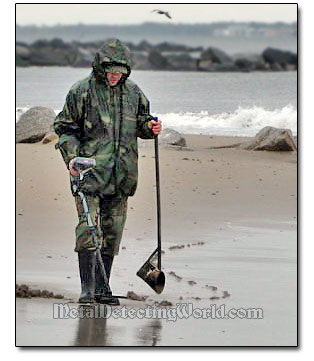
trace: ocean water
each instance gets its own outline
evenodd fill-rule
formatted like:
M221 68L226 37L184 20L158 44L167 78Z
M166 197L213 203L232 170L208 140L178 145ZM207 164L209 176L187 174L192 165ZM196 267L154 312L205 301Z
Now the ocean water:
M252 136L266 125L291 129L293 134L297 134L297 72L273 72L227 73L183 72L148 71L133 71L131 77L142 89L151 102L151 113L162 120L164 128L169 127L186 134L203 134L245 136ZM76 81L85 77L91 72L85 68L49 67L32 67L28 68L16 68L16 122L22 113L33 106L48 106L54 109L56 113L62 109L68 90Z

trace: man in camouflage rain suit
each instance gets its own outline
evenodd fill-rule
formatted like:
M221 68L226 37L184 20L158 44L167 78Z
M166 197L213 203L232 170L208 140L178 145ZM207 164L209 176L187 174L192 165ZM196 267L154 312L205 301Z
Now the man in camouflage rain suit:
M132 62L130 52L126 45L115 39L107 41L97 52L92 67L92 73L86 78L73 85L66 98L65 106L56 118L54 125L55 131L60 137L56 147L60 150L67 167L74 178L78 174L72 167L73 161L77 156L94 158L96 162L96 167L88 171L80 188L85 195L96 232L99 247L94 242L83 209L80 197L72 190L76 203L79 221L76 230L76 245L75 250L78 254L82 292L78 302L87 303L95 301L110 304L119 304L118 299L113 298L108 282L114 257L118 253L123 230L126 218L128 197L134 195L137 186L138 158L137 137L144 139L154 139L161 131L161 124L152 119L149 110L149 102L138 86L128 78L130 74Z

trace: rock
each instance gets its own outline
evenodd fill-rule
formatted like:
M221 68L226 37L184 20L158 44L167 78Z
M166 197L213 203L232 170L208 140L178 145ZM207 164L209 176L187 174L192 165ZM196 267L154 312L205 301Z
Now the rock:
M31 51L30 50L27 44L17 42L16 45L16 56L21 56L19 57L27 59L29 56Z
M29 110L22 114L19 121L16 125L16 143L33 143L41 141L49 130L56 116L55 112L51 108L43 107L33 107L29 109Z
M157 70L171 70L172 68L171 64L168 62L167 58L162 55L161 53L156 50L151 50L149 53L148 57L148 61L150 64L152 69Z
M196 65L198 64L197 59L193 59L189 54L184 53L182 54L177 54L169 55L167 58L169 62L172 66L174 70L191 71L197 71L198 66Z
M219 49L211 47L207 49L202 53L198 63L198 69L200 70L211 71L232 71L237 70L237 68L233 63L233 59L224 52Z
M68 57L69 60L72 60L71 65L75 67L89 67L91 66L95 56L96 50L95 48L87 48L83 46L77 46L77 48L73 51L72 56L73 57Z
M30 298L31 297L29 293L29 287L26 285L25 284L19 285L16 284L16 297L26 298Z
M173 145L177 146L186 147L186 141L184 137L178 132L174 130L169 128L165 128L159 136L158 138L161 145Z
M244 71L260 70L262 71L269 70L270 68L269 64L265 62L261 54L249 53L237 53L239 54L234 54L234 60L235 58L234 64L239 70Z
M203 48L201 47L197 47L195 48L186 46L186 45L179 44L166 42L163 42L156 45L155 44L155 49L161 52L198 52L203 50Z
M165 306L171 306L173 305L170 301L164 300L160 302L155 302L155 305L158 306L164 307Z
M42 290L41 295L41 297L45 298L49 298L54 297L53 293L47 290Z
M250 71L254 69L254 67L253 62L245 58L239 58L237 59L236 59L235 63L234 63L236 67L242 71Z
M273 71L281 71L285 70L283 68L279 63L276 62L270 65L270 69Z
M143 40L138 44L137 49L137 50L144 51L150 51L153 47L150 43L145 40Z
M134 51L136 52L132 52L132 56L134 63L134 67L131 69L136 70L151 70L152 68L152 66L149 61L147 52L139 51Z
M227 72L238 71L238 68L233 64L225 64L213 63L210 61L199 61L198 64L198 70L204 71L215 72Z
M41 295L41 291L39 290L31 290L30 293L32 297L40 297Z
M27 285L21 284L23 285L17 285L16 283L16 297L24 298L41 297L46 298L50 298L63 299L64 297L63 295L59 294L55 295L51 292L47 290L42 290L44 291L38 290L34 290L30 289Z
M291 64L295 66L297 66L298 61L297 56L298 55L289 51L285 51L277 49L271 48L269 47L263 51L262 56L265 61L266 62L270 64L277 64L284 68L286 68L287 64Z
M188 284L193 286L194 284L195 286L196 282L192 280L187 282L189 283Z
M56 140L58 140L58 136L54 131L53 126L51 126L50 129L44 137L42 141L43 144L46 144Z
M28 45L23 43L17 42L16 43L16 66L28 66L29 64L29 57L31 53L31 51Z
M53 142L53 141L58 139L58 137L56 133L49 133L46 135L45 136L42 142L43 144L47 144L51 142Z
M60 294L57 294L53 297L56 299L63 299L64 297L64 296Z
M72 44L63 42L63 40L57 38L50 41L46 40L39 40L35 42L31 45L31 52L29 56L29 61L31 65L45 66L56 65L61 66L65 66L72 65L75 61L77 59L78 53L75 46Z
M144 301L146 300L148 296L140 296L136 294L136 293L132 291L128 291L127 296L128 299L130 299L138 301Z
M253 140L249 142L241 144L240 147L241 149L254 150L283 151L296 151L297 149L291 130L287 129L283 129L267 126L258 132Z
M211 63L226 64L231 64L233 63L233 59L224 52L222 50L212 47L206 49L201 55L200 61L210 61Z

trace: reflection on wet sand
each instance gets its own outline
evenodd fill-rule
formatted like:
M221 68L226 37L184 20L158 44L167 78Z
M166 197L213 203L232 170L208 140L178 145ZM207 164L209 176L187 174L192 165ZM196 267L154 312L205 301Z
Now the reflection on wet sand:
M160 319L155 319L152 321L146 326L137 330L138 331L136 337L140 342L141 347L142 346L157 346L157 342L161 341L161 334L162 324Z
M106 341L108 332L106 331L107 319L105 318L106 312L106 308L102 305L96 304L98 305L84 306L79 306L79 311L82 312L82 316L79 319L76 337L74 344L74 346L106 346L107 342ZM98 317L90 317L95 315L95 313L99 313Z
M112 323L107 319L108 315L108 309L103 305L95 304L97 305L82 305L78 307L79 315L76 335L73 346L118 346L121 335L121 328L130 327L125 323L133 323L134 327L133 340L129 343L132 344L142 346L157 346L161 339L162 324L160 319L156 319L148 321L142 320L140 325L135 320L120 320L116 319ZM121 321L124 323L121 326Z
M78 307L78 310L80 315L78 322L76 335L73 346L119 346L113 340L117 341L121 334L117 336L117 330L121 331L121 325L123 328L127 327L126 322L132 322L134 325L133 343L131 340L130 344L142 346L156 346L161 340L161 336L162 324L160 319L151 320L146 324L146 320L142 320L140 325L132 320L123 320L123 326L121 324L121 319L120 321L116 319L113 324L108 321L108 309L103 305L96 304L98 305L82 305Z

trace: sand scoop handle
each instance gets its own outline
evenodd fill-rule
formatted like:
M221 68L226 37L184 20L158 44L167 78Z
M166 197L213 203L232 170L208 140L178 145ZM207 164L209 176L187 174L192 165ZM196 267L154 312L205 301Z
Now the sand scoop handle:
M161 211L160 190L160 184L159 163L159 155L158 140L158 136L156 136L154 140L155 150L155 161L156 181L156 185L157 207L157 253L158 257L157 264L158 269L161 270ZM158 121L158 117L153 117L153 120Z
M156 184L157 206L157 237L158 241L157 243L157 247L145 262L141 268L137 271L136 275L142 279L158 294L162 293L165 286L165 275L161 268L161 213L160 190L159 163L158 140L157 135L154 139L155 143L155 157L156 179ZM157 252L157 268L152 260ZM158 121L158 117L152 117L153 120Z

